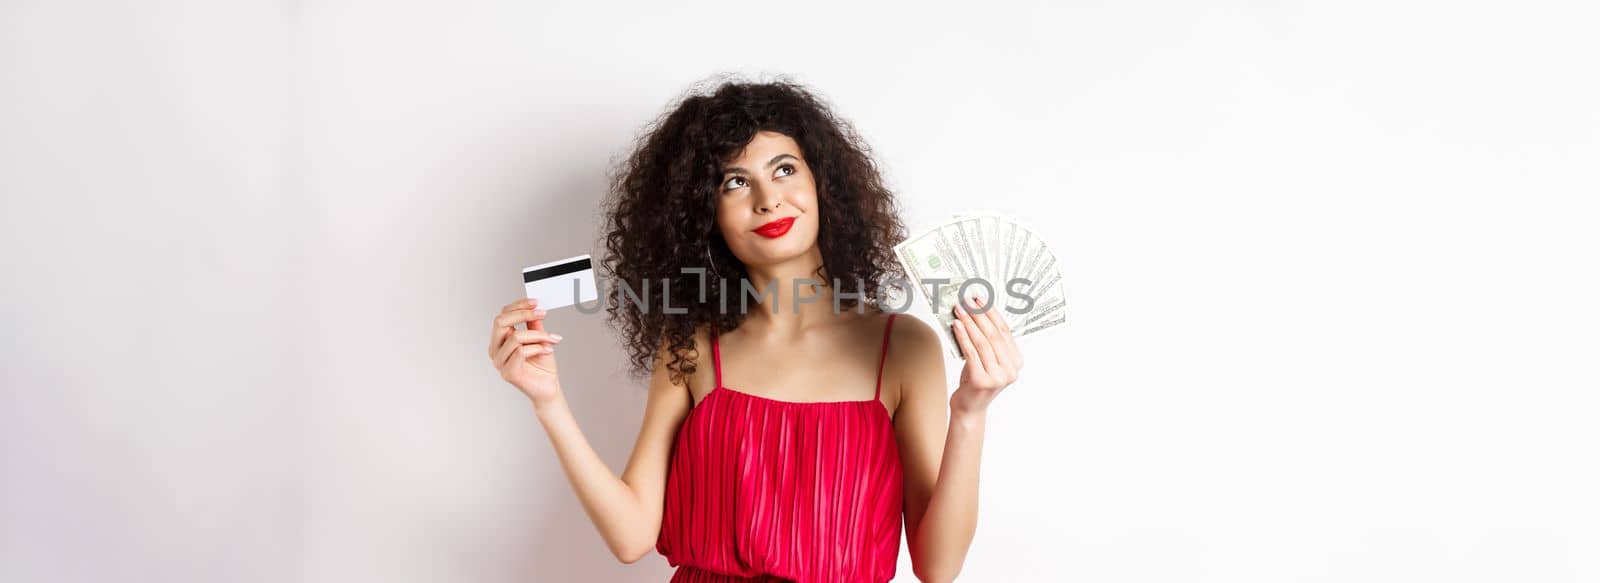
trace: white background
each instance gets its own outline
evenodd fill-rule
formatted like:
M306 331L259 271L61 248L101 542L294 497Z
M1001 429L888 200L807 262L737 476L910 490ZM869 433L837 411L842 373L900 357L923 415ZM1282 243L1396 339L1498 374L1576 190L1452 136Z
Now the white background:
M1388 581L1600 581L1600 406L1600 229L1600 68L1596 10L1587 2L1128 2L866 6L856 3L601 4L500 2L88 2L0 1L0 236L4 236L3 581L666 581L671 571L658 554L627 566L614 561L582 511L526 399L499 378L485 356L491 317L521 293L520 267L594 250L606 170L639 129L694 83L722 71L789 76L820 91L865 134L915 226L967 208L1016 213L1042 229L1064 264L1070 325L1026 343L1029 367L993 407L984 449L979 528L962 581ZM622 350L600 318L564 310L550 320L564 334L563 379L587 437L616 472L625 465L643 409L642 385L624 375ZM897 582L914 580L904 553Z

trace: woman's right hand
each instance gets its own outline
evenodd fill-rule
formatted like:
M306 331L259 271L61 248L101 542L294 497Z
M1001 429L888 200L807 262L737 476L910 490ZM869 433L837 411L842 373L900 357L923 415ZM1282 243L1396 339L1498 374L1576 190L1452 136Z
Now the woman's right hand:
M504 380L515 386L537 406L541 406L561 396L557 365L554 353L555 345L561 341L561 335L545 331L542 323L546 311L537 308L537 299L521 299L504 307L499 315L494 319L489 347L489 355ZM527 322L527 330L518 330L516 325Z

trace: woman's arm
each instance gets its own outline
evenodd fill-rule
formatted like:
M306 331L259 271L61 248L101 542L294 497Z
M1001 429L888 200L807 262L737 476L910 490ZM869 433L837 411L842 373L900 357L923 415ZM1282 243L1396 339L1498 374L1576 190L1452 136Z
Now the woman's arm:
M962 568L976 529L980 465L988 402L1014 380L1022 359L1011 340L1010 331L997 309L981 314L958 313L957 338L967 359L957 391L946 397L943 355L936 333L924 323L908 327L901 403L897 412L896 429L904 457L906 530L914 574L923 582L953 581Z
M583 434L563 397L535 407L537 415L558 455L570 485L610 550L623 563L634 563L655 547L661 524L666 471L673 435L688 409L688 392L684 387L659 379L657 374L652 377L644 418L631 456L621 478L617 477L593 449Z
M621 478L617 477L593 449L581 431L562 393L557 392L558 397L546 402L535 402L536 414L558 455L570 485L610 550L623 563L634 563L654 549L661 526L665 484L672 443L677 429L690 407L690 393L684 385L672 382L664 364L671 357L663 349L651 377L645 413L635 446Z

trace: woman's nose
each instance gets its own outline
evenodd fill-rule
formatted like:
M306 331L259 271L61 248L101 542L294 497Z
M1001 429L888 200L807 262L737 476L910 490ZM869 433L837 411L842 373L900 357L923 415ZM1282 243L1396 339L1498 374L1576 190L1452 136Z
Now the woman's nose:
M761 192L757 199L756 206L756 210L761 213L766 213L771 212L781 206L781 201L775 192Z

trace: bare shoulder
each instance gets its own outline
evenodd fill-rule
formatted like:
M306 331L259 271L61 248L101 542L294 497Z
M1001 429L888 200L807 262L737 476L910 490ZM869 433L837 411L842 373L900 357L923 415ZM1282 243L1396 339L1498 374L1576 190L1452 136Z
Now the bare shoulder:
M677 364L678 355L672 350L670 339L664 334L658 341L654 362L655 375L666 383L688 390L697 395L702 389L709 390L705 385L712 382L714 377L710 338L708 325L698 325L695 330L689 349L682 353L685 362ZM691 371L687 376L681 379L672 374L675 365Z
M905 313L899 313L895 318L891 331L891 358L894 362L901 363L925 362L929 359L942 360L942 351L938 334L929 324L918 318Z
M894 321L890 331L890 343L885 365L885 392L893 391L892 399L897 413L909 398L925 393L936 401L944 400L944 369L943 352L937 332L923 320L906 313L894 314ZM885 320L892 314L886 313L881 316Z
M693 339L694 352L692 356L694 371L688 377L688 391L691 396L691 403L697 403L715 387L715 375L709 324L701 324L696 327Z

